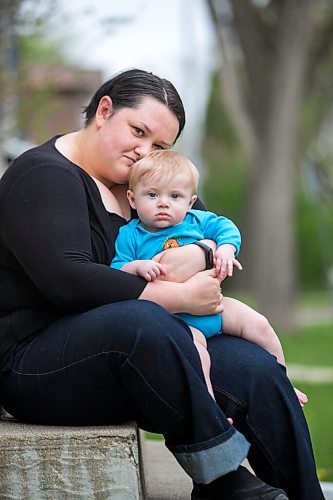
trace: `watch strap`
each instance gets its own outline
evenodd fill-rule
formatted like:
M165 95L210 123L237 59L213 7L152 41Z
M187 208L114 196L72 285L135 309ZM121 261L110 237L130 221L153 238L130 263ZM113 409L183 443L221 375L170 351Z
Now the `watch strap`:
M200 241L199 241L192 243L203 249L205 254L205 270L212 269L214 265L213 254L211 247Z

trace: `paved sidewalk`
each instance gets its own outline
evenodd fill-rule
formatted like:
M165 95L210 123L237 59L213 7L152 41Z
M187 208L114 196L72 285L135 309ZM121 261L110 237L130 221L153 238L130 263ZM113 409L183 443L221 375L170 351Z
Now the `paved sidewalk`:
M164 445L163 441L146 440L142 438L143 447L145 474L147 493L146 500L190 500L192 485L191 480L178 464L173 456ZM324 495L326 500L333 500L333 483L321 483Z
M287 364L287 369L289 378L293 380L302 381L314 384L321 383L333 383L333 367L318 366L291 364Z
M144 459L144 468L147 493L146 500L185 500L190 499L192 487L192 482L188 475L184 472L174 457L166 448L163 441L148 440L142 439Z

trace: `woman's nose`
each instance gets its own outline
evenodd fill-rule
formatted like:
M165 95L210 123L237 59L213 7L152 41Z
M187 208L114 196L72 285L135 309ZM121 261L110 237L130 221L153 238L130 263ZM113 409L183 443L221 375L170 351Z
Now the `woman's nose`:
M140 159L144 157L150 153L152 150L153 152L153 148L150 144L141 142L134 150L135 154L139 157L137 158Z

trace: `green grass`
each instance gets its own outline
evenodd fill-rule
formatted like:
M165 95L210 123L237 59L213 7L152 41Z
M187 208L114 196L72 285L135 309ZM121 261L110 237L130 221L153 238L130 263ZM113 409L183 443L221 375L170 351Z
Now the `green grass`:
M145 432L145 438L152 440L162 440L164 439L162 435L160 434L153 433L149 432Z
M309 396L309 401L304 410L312 439L313 446L317 469L320 480L327 481L333 481L333 430L332 426L333 418L333 384L312 384L301 382L296 385Z
M327 383L317 384L293 380L296 386L307 394L309 398L309 402L304 409L311 435L319 478L324 481L333 481L333 383ZM291 335L280 335L286 358L288 364L295 364L310 365L333 367L333 322L332 324L316 325L312 325L301 328L296 331ZM321 306L323 305L323 300L319 300L315 301ZM307 299L304 297L304 304L307 304Z
M305 308L328 307L333 307L333 298L331 293L326 289L321 290L312 290L302 291L299 298L298 302L299 306Z
M333 367L333 324L327 323L329 324L312 325L303 327L298 329L290 335L279 335L281 342L283 346L287 363L296 363L298 364L328 366Z

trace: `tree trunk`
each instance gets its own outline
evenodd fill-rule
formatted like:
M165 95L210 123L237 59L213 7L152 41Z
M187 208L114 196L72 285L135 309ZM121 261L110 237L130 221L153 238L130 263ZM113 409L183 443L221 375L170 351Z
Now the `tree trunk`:
M294 197L298 135L297 124L305 76L305 71L313 29L311 12L312 0L280 0L270 5L276 8L277 20L274 25L264 22L261 9L248 0L231 0L235 26L243 54L243 85L231 86L226 78L231 71L224 59L221 71L227 73L224 77L224 99L229 102L228 109L234 117L233 121L245 151L250 149L249 162L249 190L243 234L243 244L241 259L245 266L243 279L251 282L257 296L258 307L274 325L286 329L293 327L297 285L297 272L295 258ZM221 53L225 53L221 32L223 28L217 7L218 1L208 0L219 37ZM244 127L239 124L242 115L246 118L247 137L244 137ZM242 91L244 95L234 97L235 91ZM245 107L242 111L239 107L240 103Z
M252 258L251 269L258 300L258 307L271 321L274 325L284 329L289 329L295 326L295 308L297 285L297 268L295 260L295 183L298 136L298 118L301 101L306 64L312 30L311 0L294 0L285 2L276 39L277 56L272 69L272 86L264 120L265 130L258 142L259 146L256 157L256 163L249 196L248 214Z

